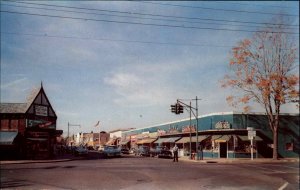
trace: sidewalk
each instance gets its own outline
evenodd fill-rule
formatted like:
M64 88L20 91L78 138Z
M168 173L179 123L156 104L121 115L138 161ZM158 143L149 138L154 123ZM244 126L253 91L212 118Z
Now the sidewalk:
M299 163L299 158L281 158L277 160L273 160L272 158L255 158L252 160L249 158L217 158L213 159L209 158L205 158L202 160L192 160L188 157L180 157L179 160L181 161L190 162L209 163L249 163L247 164L256 163L283 163L290 162Z
M0 165L15 164L19 164L36 163L45 163L60 162L64 162L69 161L83 159L80 157L75 157L74 155L68 154L64 154L66 155L56 156L56 158L44 160L6 160L0 161Z

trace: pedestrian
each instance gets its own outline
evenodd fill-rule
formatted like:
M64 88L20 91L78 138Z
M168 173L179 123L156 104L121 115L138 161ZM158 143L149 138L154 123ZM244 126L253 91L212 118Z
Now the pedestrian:
M173 162L176 162L174 161L178 162L178 148L176 144L175 145L173 148Z

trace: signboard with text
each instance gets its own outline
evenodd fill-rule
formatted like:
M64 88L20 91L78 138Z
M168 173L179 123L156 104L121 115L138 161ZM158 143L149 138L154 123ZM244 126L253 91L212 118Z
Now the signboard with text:
M41 116L48 116L48 108L45 106L35 105L35 114Z

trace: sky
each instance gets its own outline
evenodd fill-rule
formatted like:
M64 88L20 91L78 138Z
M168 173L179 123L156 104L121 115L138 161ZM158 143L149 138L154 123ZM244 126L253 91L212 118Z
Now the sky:
M225 100L233 91L221 87L220 82L229 71L230 50L240 41L253 35L255 31L260 30L263 25L258 23L269 23L279 14L286 14L298 35L294 35L295 40L299 42L299 2L295 1L240 1L225 2L219 1L165 1L145 2L123 1L29 1L17 2L1 1L1 102L25 102L32 89L39 88L42 81L44 89L57 116L57 129L62 129L66 135L68 123L79 125L70 127L70 133L97 131L107 131L126 128L140 128L187 118L190 117L188 113L177 115L170 112L170 105L175 103L177 99L183 99L189 105L189 100L198 97L199 115L208 114L217 112L242 111L241 107L230 107ZM283 107L282 111L288 113L298 112L295 105L288 104ZM253 105L253 112L264 112L260 105ZM93 127L100 120L100 127ZM195 100L191 103L195 107ZM298 59L296 65L300 65Z

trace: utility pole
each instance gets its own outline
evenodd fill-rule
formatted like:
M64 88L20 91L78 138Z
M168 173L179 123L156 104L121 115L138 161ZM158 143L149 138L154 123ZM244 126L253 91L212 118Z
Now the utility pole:
M79 126L81 129L81 125L77 124L70 124L68 121L68 146L70 142L69 131L69 127L72 126Z
M171 105L171 112L178 114L183 113L183 107L182 105L186 106L185 107L190 109L190 118L192 112L193 114L196 119L196 146L197 160L199 160L199 156L198 152L199 146L198 133L199 129L198 114L198 100L202 100L197 98L199 97L196 96L196 99L177 99L177 103L175 105ZM191 101L194 100L196 101L196 107L194 107L191 105ZM190 101L190 103L189 105L183 102L184 101L185 101L188 100ZM177 110L177 108L180 108L180 111ZM196 112L195 114L193 110L197 111ZM191 142L191 137L190 139L190 144Z

